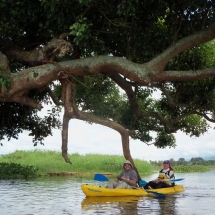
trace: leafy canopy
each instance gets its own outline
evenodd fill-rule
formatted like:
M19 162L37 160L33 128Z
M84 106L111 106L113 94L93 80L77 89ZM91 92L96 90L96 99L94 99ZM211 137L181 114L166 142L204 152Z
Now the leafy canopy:
M30 67L36 62L28 62L17 57L15 48L31 52L48 44L52 38L58 38L63 33L68 32L67 41L73 44L73 54L69 53L62 57L56 56L55 61L59 62L103 55L121 57L133 62L142 64L148 62L161 53L167 48L184 37L208 27L214 17L214 2L209 0L182 0L178 1L160 0L147 1L143 0L113 0L109 1L103 0L38 0L29 2L28 0L1 0L0 5L0 50L8 57L11 73L17 73ZM209 114L213 114L215 109L214 98L214 77L190 82L178 81L165 81L155 82L151 85L135 83L122 75L116 77L109 71L104 70L101 74L93 75L78 75L72 79L76 86L76 104L79 109L97 116L113 120L129 130L131 137L150 144L153 143L158 147L162 148L175 146L175 139L172 133L180 129L190 135L201 136L209 127L207 122ZM11 103L1 100L0 107L1 111L0 134L0 141L4 138L18 138L18 134L25 130L29 130L35 144L43 142L43 138L52 134L52 129L60 127L58 116L59 104L53 108L49 114L43 119L38 116L38 111L30 107L16 103ZM194 71L214 66L215 47L213 41L205 44L198 44L171 58L164 70ZM43 104L53 104L49 89L45 88L40 91L33 89L29 90L29 97ZM61 103L61 96L62 90L59 82L47 84ZM0 73L0 84L10 87L9 78ZM5 52L5 46L8 48L11 52ZM156 93L160 94L159 98L155 98ZM212 116L209 121L214 121Z

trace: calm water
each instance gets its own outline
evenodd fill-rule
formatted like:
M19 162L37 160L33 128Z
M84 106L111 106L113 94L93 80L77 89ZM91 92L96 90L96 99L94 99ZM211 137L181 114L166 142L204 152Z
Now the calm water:
M150 197L128 197L120 198L114 197L86 198L82 192L80 186L84 183L99 185L105 185L104 182L96 182L92 180L88 180L79 178L57 177L51 177L30 181L19 180L11 181L4 180L0 181L0 215L68 215L91 214L103 214L116 215L120 214L125 215L149 215L204 215L215 215L215 187L214 183L215 179L215 171L205 173L201 173L177 174L177 178L186 178L179 183L184 185L186 189L185 192L169 196L165 199L161 199ZM153 179L158 175L156 174L143 178L147 180Z

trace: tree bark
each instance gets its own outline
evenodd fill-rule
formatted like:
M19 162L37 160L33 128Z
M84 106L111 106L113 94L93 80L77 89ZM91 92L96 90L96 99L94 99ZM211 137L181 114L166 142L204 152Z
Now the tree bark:
M64 159L67 163L71 163L70 159L68 157L68 134L69 122L72 117L74 117L75 113L77 110L75 103L75 87L71 79L63 79L61 80L62 88L62 99L64 107L63 123L62 128L62 155Z

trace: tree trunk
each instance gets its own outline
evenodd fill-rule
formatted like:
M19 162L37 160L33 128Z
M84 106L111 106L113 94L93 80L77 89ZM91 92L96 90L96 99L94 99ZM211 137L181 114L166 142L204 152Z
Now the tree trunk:
M62 155L65 160L67 163L71 163L70 159L68 157L68 134L69 122L75 113L73 112L77 109L73 107L75 107L74 88L73 90L74 86L70 79L63 79L61 80L62 88L62 99L64 106L63 127L62 125Z
M133 169L137 172L138 176L138 181L142 179L141 178L139 174L138 170L135 165L131 156L129 142L129 134L127 130L125 131L120 132L121 136L122 142L123 153L126 160L128 160L132 163L133 167Z

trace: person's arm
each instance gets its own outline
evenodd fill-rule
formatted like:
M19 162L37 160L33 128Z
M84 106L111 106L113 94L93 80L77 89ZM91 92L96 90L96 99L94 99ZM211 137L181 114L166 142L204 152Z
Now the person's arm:
M125 181L130 185L136 185L137 184L137 180L127 178L124 176L122 176L121 179Z
M121 175L116 176L118 177L113 180L116 182L117 182L121 180L122 180L123 174L124 176L123 172L121 173L119 174Z
M136 172L136 171L133 170L128 177L127 179L125 176L122 176L124 181L128 182L126 183L129 184L131 186L136 186L138 181L138 176Z
M116 182L118 182L119 181L118 177L113 180Z

